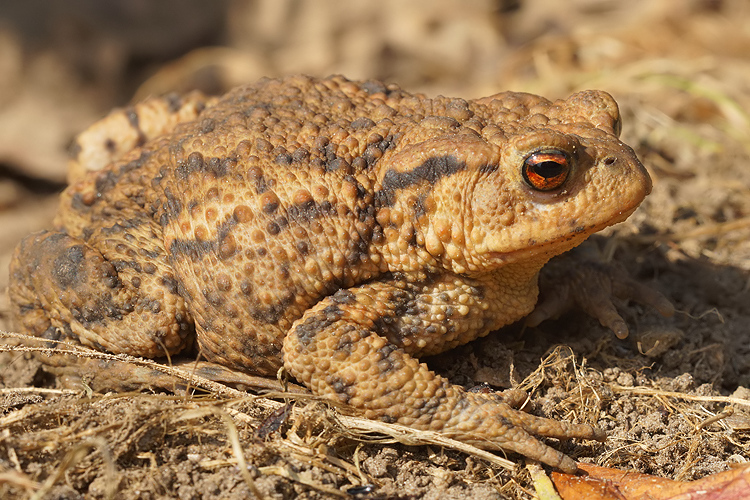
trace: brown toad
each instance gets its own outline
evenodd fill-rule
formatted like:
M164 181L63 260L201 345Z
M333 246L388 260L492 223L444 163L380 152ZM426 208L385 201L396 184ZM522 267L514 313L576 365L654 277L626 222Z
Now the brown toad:
M20 328L42 338L70 340L102 350L151 357L174 354L197 342L203 358L239 370L273 376L281 366L313 392L361 409L366 417L437 431L481 447L514 451L567 471L577 470L574 461L533 436L603 439L604 433L592 425L557 422L517 411L493 396L467 392L432 372L416 358L449 350L528 315L537 301L537 273L550 258L577 245L594 232L627 218L650 191L650 178L631 149L618 140L620 121L616 103L605 93L589 90L555 102L530 94L504 93L473 101L409 94L393 84L301 77L266 79L213 100L194 93L184 99L155 100L111 115L79 137L71 185L63 194L54 230L31 235L18 246L11 267L10 295Z

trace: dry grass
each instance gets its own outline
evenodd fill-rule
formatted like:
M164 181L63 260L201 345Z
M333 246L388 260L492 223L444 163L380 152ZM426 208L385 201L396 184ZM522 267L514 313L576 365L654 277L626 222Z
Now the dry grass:
M79 391L27 387L2 389L4 395L38 393L52 399L25 405L0 417L0 443L16 467L0 474L0 486L7 492L23 490L33 499L43 498L72 475L93 474L103 479L105 498L113 498L122 480L116 464L129 455L157 467L157 457L171 446L165 436L182 436L197 444L208 438L215 444L209 450L187 458L198 470L213 471L221 469L238 470L247 489L258 498L265 498L256 485L258 477L278 476L315 490L324 496L349 497L348 489L382 487L383 483L362 469L362 449L374 450L383 445L395 443L428 449L427 462L451 449L450 460L465 456L479 467L461 476L463 481L498 481L516 484L520 495L530 478L512 462L493 454L435 433L346 415L326 401L305 394L271 393L265 396L252 396L178 368L162 365L157 368L206 392L181 396L139 393L101 394ZM680 444L689 450L674 479L688 479L690 467L699 459L702 443L719 435L738 449L747 449L750 443L747 435L737 435L730 419L736 407L750 410L749 399L665 390L657 387L623 386L608 380L601 371L585 366L568 347L556 347L518 387L533 393L550 384L560 387L566 396L555 403L555 412L567 421L596 422L602 414L603 400L625 400L636 406L635 414L645 415L660 406L682 432L672 433L657 445L664 449ZM607 451L596 456L596 464L612 467L625 467L634 460L646 460L653 451L639 442L613 436ZM42 482L25 473L21 464L40 454L52 459L55 466ZM264 454L256 449L260 446L285 459L285 463L247 466ZM158 367L154 361L105 355L108 360L152 368ZM347 486L336 488L317 476L315 470L331 474ZM163 439L150 441L147 452L139 442L157 433ZM721 412L711 412L704 404L724 405ZM750 429L750 417L744 415L744 430ZM98 358L102 353L86 351L82 354ZM45 353L45 348L27 347L23 349ZM273 436L261 444L261 434ZM112 418L115 413L125 418Z

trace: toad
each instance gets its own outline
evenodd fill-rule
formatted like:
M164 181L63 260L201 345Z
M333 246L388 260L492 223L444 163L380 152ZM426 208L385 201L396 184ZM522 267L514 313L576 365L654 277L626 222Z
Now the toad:
M281 367L316 394L351 406L370 418L438 432L482 448L510 450L571 473L577 469L574 460L540 441L538 437L604 439L605 433L594 425L541 418L516 409L496 396L466 391L431 371L419 358L459 346L524 317L536 306L539 271L551 257L577 246L591 234L627 218L651 190L651 180L631 148L619 141L620 119L616 102L603 91L584 91L554 102L535 95L508 92L473 100L411 94L392 84L297 76L259 81L214 99L197 94L152 100L111 114L79 137L73 152L71 184L62 195L53 230L30 235L17 247L11 266L10 296L16 322L23 331L45 339L75 342L104 351L154 358L196 347L203 358L235 370L274 376ZM601 314L620 319L605 296Z

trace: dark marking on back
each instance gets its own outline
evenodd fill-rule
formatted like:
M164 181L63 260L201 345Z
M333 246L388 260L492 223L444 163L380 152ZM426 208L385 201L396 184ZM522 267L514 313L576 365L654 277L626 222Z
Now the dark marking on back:
M272 188L275 183L274 179L267 180L263 174L262 168L257 167L251 167L248 171L248 180L252 182L255 186L256 194L260 195Z
M215 120L210 118L206 118L201 121L199 125L201 133L206 134L213 132L215 128L216 124Z
M91 203L84 203L84 205L92 205L101 199L102 196L117 186L117 185L125 175L132 171L140 168L147 162L151 155L151 152L142 151L139 157L132 161L120 165L119 169L113 170L106 170L96 173L95 186L98 196L93 199ZM84 202L80 198L79 201Z
M292 161L295 163L301 163L305 161L310 155L309 151L304 147L298 147L292 155Z
M370 95L379 93L383 93L387 96L389 93L387 88L385 84L379 81L373 80L369 80L362 83L361 88Z
M186 160L178 162L178 163L175 169L175 175L178 180L182 181L186 181L190 174L203 171L204 167L204 160L202 154L199 152L193 152L188 155Z
M395 195L396 191L409 188L422 182L426 182L433 186L442 178L447 177L465 169L466 163L459 161L454 155L446 155L430 158L410 171L400 172L390 169L385 174L382 183L382 191L378 198L387 205L392 205L395 201Z
M208 241L201 241L182 239L175 239L171 244L169 250L170 254L175 258L186 257L195 262L201 259L207 254L214 250L215 243Z
M325 170L327 173L339 171L346 171L350 170L351 166L346 160L342 158L337 157L330 161L325 164Z
M376 125L374 121L367 117L360 117L351 122L351 128L356 130L361 129L368 129L373 127Z
M306 223L316 218L320 217L321 214L320 207L316 204L314 200L310 199L302 203L295 204L290 206L287 211L287 215L290 220L300 223Z
M63 290L80 285L87 279L84 269L84 249L83 245L75 245L66 249L55 258L52 274L56 282Z
M110 170L106 170L98 174L95 181L95 187L99 195L103 194L113 188L116 184L118 180L118 176L116 176L114 172Z
M220 158L212 157L206 163L206 171L213 174L217 179L225 176L233 170L237 163L237 159L233 157Z
M133 218L122 219L107 227L102 227L100 230L102 235L111 236L125 233L126 240L131 231L141 226L147 221L140 217L131 217Z
M274 149L272 154L274 154L274 162L281 166L287 166L291 165L293 160L292 156L288 153L286 149L280 146Z

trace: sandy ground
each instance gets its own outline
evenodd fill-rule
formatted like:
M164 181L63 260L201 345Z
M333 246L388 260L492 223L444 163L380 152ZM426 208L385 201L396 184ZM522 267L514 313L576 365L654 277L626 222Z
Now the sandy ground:
M594 419L610 433L606 443L551 443L580 460L682 480L699 478L748 461L750 418L750 39L750 5L742 0L699 0L451 1L335 1L131 2L70 0L64 3L33 1L0 11L0 289L7 287L7 266L13 248L26 233L49 226L65 176L66 149L74 135L113 107L150 95L196 87L214 93L260 77L301 72L321 76L334 73L393 81L412 91L474 98L510 88L557 98L588 87L607 90L619 100L624 118L623 139L636 149L654 179L654 191L632 218L593 241L616 263L669 298L678 312L665 319L647 306L621 303L632 334L620 341L593 320L577 312L532 328L515 325L426 362L435 370L468 387L485 382L498 389L517 385L531 394L530 412L568 420ZM433 444L398 444L389 433L361 429L324 404L301 399L293 406L231 392L98 394L85 390L63 391L26 351L0 352L0 498L26 498L41 490L44 498L101 498L118 489L117 498L249 498L252 484L265 498L531 498L531 483L522 459L513 455L510 469L497 460ZM10 331L7 297L0 298L0 327Z

